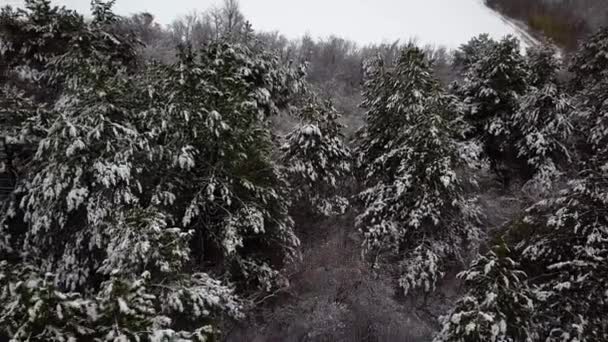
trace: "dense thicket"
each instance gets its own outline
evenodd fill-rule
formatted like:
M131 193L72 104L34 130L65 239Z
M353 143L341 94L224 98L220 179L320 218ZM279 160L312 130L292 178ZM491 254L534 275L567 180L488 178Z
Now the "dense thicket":
M605 29L591 37L579 49L570 68L574 74L570 89L574 89L573 100L558 94L560 87L553 73L544 70L555 69L552 51L538 50L529 55L532 67L531 89L522 102L522 110L528 109L535 103L536 110L526 116L535 131L544 125L554 132L545 132L560 141L567 135L576 134L577 150L565 144L554 144L562 154L578 155L579 159L572 160L569 164L575 171L573 175L559 191L547 194L503 230L499 236L501 243L485 256L481 256L469 269L461 274L468 286L467 294L444 319L443 329L435 341L524 341L601 341L608 338L605 289L606 285L607 218L605 214L606 200L606 153L604 141L606 130L602 129L604 113L599 102L604 94L601 84L606 73L605 54L608 41ZM546 116L553 112L555 123L549 124L537 121L540 115ZM550 139L543 138L545 151L551 151Z
M1 331L16 340L205 340L214 336L222 320L240 317L250 301L287 283L279 269L299 255L299 243L289 214L288 177L271 157L277 150L269 119L283 108L290 108L303 91L302 69L284 67L277 57L258 48L254 39L244 32L237 38L227 32L198 50L183 46L172 63L132 64L137 46L130 33L115 29L122 19L112 15L110 4L93 1L93 20L87 21L74 12L52 7L47 0L30 0L25 10L4 9L2 35L6 45L2 54L9 61L3 94L3 118L10 126L14 143L38 145L5 209L2 219ZM343 150L334 151L334 146L321 146L339 160L314 166L319 174L334 164L347 173L348 151L340 144L335 114L331 111L317 113L315 122L327 122L322 128L325 139ZM40 99L26 95L49 84L56 85L53 96ZM336 188L338 179L323 175L323 182ZM301 189L308 196L320 196L324 190ZM317 154L300 156L301 163L312 163ZM76 23L70 31L51 23ZM308 148L311 142L293 141L294 147ZM34 72L41 77L22 76L21 70ZM13 97L21 85L24 89L19 97Z

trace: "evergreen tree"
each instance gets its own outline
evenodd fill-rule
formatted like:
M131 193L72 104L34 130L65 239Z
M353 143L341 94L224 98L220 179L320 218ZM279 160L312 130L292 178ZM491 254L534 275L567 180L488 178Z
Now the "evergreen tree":
M314 95L310 95L304 100L305 104L299 108L296 115L302 121L285 138L285 142L282 148L282 164L285 165L288 178L293 193L292 197L297 209L312 213L317 215L328 216L344 214L349 205L349 201L342 196L345 182L351 173L351 153L342 140L342 125L338 122L339 115L330 101L320 101Z
M509 256L510 252L505 245L498 247L473 262L469 269L459 274L459 278L463 279L468 292L455 305L454 309L446 316L442 318L442 329L433 341L438 342L526 341L534 341L531 318L534 308L531 290L526 287L526 274L521 270L519 265Z
M606 141L606 130L602 130L603 115L601 102L602 88L594 80L600 83L607 66L601 47L606 45L606 36L600 33L591 38L578 53L573 68L575 72L574 86L579 88L579 96L584 107L584 119L578 122L582 129L590 129L591 133L581 139L586 147L583 166L578 176L557 194L540 201L529 209L523 222L511 224L506 234L512 257L519 267L509 273L525 271L528 277L519 279L521 286L510 287L515 291L500 303L500 308L518 308L522 297L533 300L534 310L523 316L521 310L504 311L518 314L504 315L506 331L519 327L527 330L514 330L505 336L504 341L528 340L549 341L602 341L608 338L606 287L608 283L606 259L608 255L608 219L606 215L607 171L608 154L602 141ZM477 332L465 334L469 339L463 339L461 332L466 332L466 323L453 319L445 322L443 333L438 337L438 341L474 341L486 339L487 335ZM552 65L550 53L541 51L531 54L532 65ZM552 72L543 72L544 68L536 76L537 82L552 85ZM521 324L526 316L530 324ZM456 309L452 315L459 313L462 309ZM478 300L483 297L479 294L474 297ZM535 125L542 127L542 122ZM551 101L546 102L553 106ZM599 126L591 128L595 124Z
M464 117L472 127L472 131L468 133L469 138L479 139L482 143L486 154L490 160L492 168L507 181L510 177L509 172L512 162L516 162L517 154L513 147L514 136L512 119L518 108L520 98L526 91L528 74L523 57L520 53L519 41L515 37L508 36L499 42L490 46L480 59L465 70L464 82L455 90L463 101L466 108Z
M556 196L540 202L530 209L527 221L530 233L520 244L522 264L537 274L531 282L541 298L536 313L539 324L537 330L540 339L550 341L602 341L608 338L608 323L605 317L608 310L605 289L608 282L606 264L608 249L608 218L605 213L607 186L606 188L608 154L605 145L608 130L603 129L605 121L602 101L605 97L604 81L608 71L608 60L604 55L608 40L605 29L591 37L581 48L575 57L572 69L575 73L574 84L582 110L582 119L577 122L577 128L587 133L578 139L584 140L583 163L578 177L570 182L567 187Z
M170 165L168 170L153 170L145 179L157 179L158 183L147 185L151 192L150 202L167 208L183 226L195 230L195 255L202 260L209 258L221 265L235 278L243 281L243 286L271 289L283 282L276 267L284 257L290 258L297 256L298 241L292 229L292 221L287 214L288 206L286 180L278 165L271 160L274 146L268 118L276 114L291 92L299 92L299 71L280 67L277 58L243 45L218 42L210 45L199 54L184 48L175 64L155 67L151 72L153 79L144 81L148 86L142 95L150 98L150 107L141 113L140 119L148 133L160 145L153 151L159 163ZM269 260L275 260L274 267Z
M67 64L60 60L67 57L67 51L79 51L79 56L72 55L72 57L87 57L96 53L101 54L115 62L131 68L135 67L137 61L136 50L138 43L134 35L127 31L119 33L116 29L121 19L109 10L114 1L105 2L97 0L91 2L93 19L87 22L82 15L62 7L52 6L50 0L25 0L25 8L16 10L5 6L0 13L0 55L3 61L0 71L0 80L15 82L30 96L34 96L37 101L43 103L52 103L61 91L64 78L62 74L68 71L63 69Z
M476 223L477 213L475 204L464 196L462 186L467 180L456 174L456 167L465 166L451 133L451 99L442 94L437 81L432 77L431 66L420 49L410 46L403 50L393 69L373 68L366 85L364 106L367 110L367 125L359 147L361 172L366 189L360 195L365 211L357 217L356 225L364 233L366 253L399 262L400 284L406 294L417 288L430 293L441 278L447 264L466 255L465 245L473 250L479 234ZM377 61L375 66L382 66Z
M558 73L562 68L562 61L558 56L558 52L555 47L548 42L543 43L545 44L531 47L527 49L525 58L529 71L527 84L532 87L541 88L548 84L558 84Z
M572 86L580 106L580 115L578 127L581 133L580 142L580 149L583 154L581 159L585 160L597 153L608 153L606 135L608 128L607 108L608 92L608 28L603 28L583 43L574 57L570 68L574 75Z
M579 48L572 61L571 70L574 74L573 85L576 89L581 89L589 86L590 81L600 81L605 78L605 75L608 69L608 56L604 55L608 47L606 43L608 40L608 29L604 28L599 30L584 41Z
M127 63L115 57L132 48L121 46L116 50L92 52L78 44L70 45L64 53L49 59L43 73L59 71L63 81L61 94L46 117L23 105L23 115L43 130L33 161L27 165L28 174L18 185L14 202L0 221L2 233L0 283L0 332L18 340L82 340L207 341L215 335L223 319L241 318L248 299L285 284L280 271L284 260L298 256L298 244L287 209L286 183L279 167L270 159L274 148L268 120L301 88L301 71L280 66L278 58L249 46L216 42L197 54L184 48L174 65L151 65L134 74ZM92 28L115 19L108 6L100 2L94 7ZM99 30L84 29L76 34L95 46L109 38Z
M532 234L521 244L522 254L522 264L534 272L535 276L531 283L541 299L535 312L536 319L539 323L537 329L541 340L554 341L601 341L608 338L608 323L606 316L608 305L605 291L608 284L608 269L605 261L608 254L608 218L605 213L607 203L605 194L608 190L605 185L606 181L605 163L591 170L583 172L580 179L572 181L569 187L563 191L555 198L543 201L531 208L527 221Z
M5 83L0 89L0 135L6 138L8 142L17 142L27 138L22 136L21 127L26 125L26 123L30 118L31 113L36 111L36 105L34 100L26 95L23 91L16 87Z
M480 60L486 56L497 43L487 34L482 34L475 37L465 44L461 45L454 53L454 60L453 62L456 67L464 68L465 70L471 67Z
M572 159L572 150L570 142L572 133L571 117L574 112L574 107L571 100L563 91L557 80L557 74L560 64L556 57L556 52L550 45L537 48L528 49L527 57L530 73L530 87L525 95L521 99L519 110L513 116L513 131L518 158L522 159L527 164L522 167L522 176L526 179L532 178L535 184L542 189L548 189L569 163Z

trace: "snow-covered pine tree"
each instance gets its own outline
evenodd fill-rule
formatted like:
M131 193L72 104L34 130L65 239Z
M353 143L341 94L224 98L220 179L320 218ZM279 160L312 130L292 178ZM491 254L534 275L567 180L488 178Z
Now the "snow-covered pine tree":
M0 222L6 242L0 243L2 263L0 274L0 332L18 340L95 340L208 341L223 319L241 317L246 295L253 295L252 285L268 291L282 282L279 270L285 257L297 255L298 242L287 214L286 186L279 168L271 160L272 141L267 118L288 102L291 93L299 89L301 72L281 67L276 57L242 46L219 42L196 54L184 51L176 64L151 66L134 73L116 57L119 51L88 53L90 45L72 44L65 53L49 59L48 70L60 70L65 84L46 125L42 116L34 117L46 129L33 162L28 165L29 174L17 189L18 198ZM95 8L94 28L116 19L107 6L99 3ZM93 44L109 37L99 29L77 33Z
M175 226L170 216L160 208L142 202L143 171L153 165L148 137L140 133L135 125L142 102L136 97L139 87L118 63L102 53L86 57L75 47L62 56L62 63L77 62L65 68L66 86L61 99L54 105L55 117L45 137L39 144L35 159L28 167L30 174L16 191L23 195L19 206L28 229L12 240L12 250L6 250L12 260L31 265L33 269L18 280L6 283L1 326L4 332L17 340L32 336L38 341L55 339L146 340L163 331L171 333L169 329L194 331L213 323L218 312L238 317L241 304L236 300L230 287L201 272L198 281L191 267L190 231ZM191 322L172 320L184 314L191 318ZM6 224L17 224L9 218L19 212L9 211ZM74 312L62 309L74 305ZM59 326L52 326L56 318Z
M467 69L476 63L486 55L498 43L491 38L488 34L481 34L473 38L465 44L461 45L454 53L454 65L457 67Z
M606 140L608 127L608 27L600 30L583 43L573 59L570 70L574 75L572 86L578 101L580 116L577 127L581 133L577 140L586 142L580 144L579 149L582 153L581 159L584 160L596 153L608 153L608 140Z
M562 61L555 46L549 41L542 44L530 47L526 51L525 59L528 66L529 71L527 84L532 87L539 88L551 83L559 83L558 74L563 68Z
M577 128L586 134L578 138L585 141L581 169L578 177L570 182L568 187L555 196L540 202L531 208L526 219L529 234L517 247L522 251L521 264L536 275L529 281L540 299L535 311L538 339L545 341L602 341L608 339L608 322L606 315L608 308L606 289L608 282L608 216L605 211L607 206L608 152L605 145L608 140L604 107L607 91L605 79L608 74L608 58L605 54L608 49L608 31L603 30L593 36L584 44L576 55L572 69L575 74L574 83L583 113L582 119L577 122Z
M169 165L167 169L152 172L146 179L157 179L152 184L144 185L151 195L147 201L167 209L182 227L194 230L193 253L199 261L220 266L227 276L241 284L243 289L261 288L268 291L284 282L277 269L285 258L297 256L299 242L292 229L293 223L287 212L289 205L286 182L280 168L271 158L274 147L268 120L286 100L289 93L300 91L299 71L281 67L277 58L244 45L236 45L220 41L211 44L199 53L183 48L176 64L153 67L151 71L153 79L144 82L147 86L141 88L150 101L149 108L142 112L140 118L147 134L159 144L152 152L157 163Z
M404 48L393 69L376 68L382 63L375 62L367 79L363 105L367 112L367 125L359 143L358 151L360 156L359 165L366 189L359 195L365 211L357 217L356 224L364 236L365 252L377 262L388 261L399 265L399 284L406 294L418 289L428 293L434 290L448 264L464 258L468 251L474 251L478 236L476 204L465 196L462 186L467 181L456 171L461 167L465 167L453 138L455 133L451 131L452 109L453 101L442 93L438 83L432 76L431 67L422 50L412 46Z
M3 8L0 14L0 55L3 61L0 71L0 79L10 76L9 81L14 81L13 73L17 75L17 82L29 96L34 96L37 102L48 103L55 101L61 90L63 81L62 73L67 71L62 69L66 64L53 68L49 67L48 63L57 62L58 56L64 56L69 49L76 46L84 54L100 53L125 66L134 67L137 61L136 50L138 43L135 36L126 31L121 33L115 32L118 22L122 19L108 11L114 1L107 2L96 0L91 1L93 14L93 20L85 20L83 16L64 7L53 6L50 0L25 0L24 8L14 9L8 6Z
M466 110L463 118L473 127L468 137L478 139L483 143L484 150L491 163L492 168L508 182L510 176L512 163L518 157L513 145L512 118L518 108L520 97L526 92L528 75L525 61L520 52L520 45L518 40L510 35L495 44L487 43L490 47L480 58L465 70L463 83L454 89L464 103Z
M455 307L449 314L442 318L442 329L435 338L434 342L475 342L490 341L494 342L503 341L533 341L532 318L534 307L532 292L527 287L527 277L516 261L511 258L511 252L505 244L496 247L485 255L478 257L467 270L457 275L463 280L468 292L455 303Z
M344 188L351 173L351 154L349 148L343 143L342 126L338 121L340 117L330 100L320 100L313 92L305 95L295 115L300 122L284 139L282 149L281 163L285 167L289 182L292 189L293 205L292 210L324 216L331 216L344 214L349 206L349 200L344 196Z
M539 202L529 209L523 222L515 223L508 227L507 234L513 259L528 276L518 292L500 303L501 307L512 307L518 303L516 299L522 296L533 300L534 309L530 318L528 339L535 341L602 341L608 339L608 301L606 295L608 280L608 216L606 212L607 203L608 155L605 145L608 130L602 129L603 122L602 97L606 94L600 85L608 67L604 53L608 44L606 32L594 35L578 52L573 69L575 73L575 85L584 110L583 120L578 120L579 130L590 130L591 134L579 137L585 144L583 163L579 175L557 194ZM476 341L475 336L485 340L486 336L472 335L470 340L462 338L458 331L467 331L465 322L452 319L444 324L445 334L439 335L438 341ZM521 319L510 319L506 321L507 332L511 328L522 327ZM521 335L507 335L505 341L516 341L523 340ZM473 298L480 302L485 296L479 294ZM538 77L540 83L548 81ZM451 316L459 312L457 308Z
M542 201L529 210L529 214L526 220L532 233L519 247L522 251L521 263L535 276L529 281L540 299L535 309L535 319L538 323L536 329L540 341L600 341L608 339L608 321L605 316L608 311L608 301L606 297L606 288L608 284L608 266L605 261L608 256L608 217L605 209L608 204L606 199L607 187L606 159L600 164L594 163L594 167L581 173L580 179L574 181L555 198Z
M563 90L557 79L557 74L560 69L560 63L556 56L556 52L554 48L548 45L530 48L527 54L527 61L530 72L529 88L526 94L521 98L519 108L512 117L512 128L514 141L517 149L517 157L528 164L521 167L524 180L531 179L536 187L545 190L550 188L556 179L567 166L572 159L571 155L573 151L570 141L573 129L571 119L575 109L570 98Z
M49 0L24 0L24 8L14 9L9 6L3 7L0 13L0 53L3 58L2 68L13 69L27 67L38 77L40 72L46 69L46 64L54 57L65 53L69 45L68 43L72 35L83 30L86 25L84 18L73 11L53 6Z
M597 31L582 43L574 56L570 70L574 73L573 86L578 89L581 89L589 86L589 81L594 80L598 81L604 78L608 68L608 57L605 53L608 49L608 28L604 28Z
M25 92L14 86L9 84L4 84L0 89L0 136L5 137L8 143L14 143L26 139L26 137L22 137L22 128L36 110L36 105L34 100L26 95Z

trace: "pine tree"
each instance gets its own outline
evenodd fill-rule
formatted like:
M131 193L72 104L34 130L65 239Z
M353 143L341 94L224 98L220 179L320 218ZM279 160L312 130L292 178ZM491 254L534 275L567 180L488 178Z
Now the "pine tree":
M521 314L505 316L506 328L526 327L525 336L516 331L505 336L506 342L527 339L537 341L602 341L608 338L606 287L608 283L606 259L608 255L608 219L606 215L607 171L608 154L602 141L606 141L606 131L601 128L603 117L600 83L608 65L603 54L606 41L606 34L599 33L591 38L578 53L573 68L575 75L574 85L585 109L583 119L576 122L580 130L588 129L592 133L580 138L586 147L581 171L563 190L542 200L527 210L525 219L508 227L506 234L513 261L518 265L517 272L524 271L529 277L519 278L519 286L512 287L513 293L499 304L501 308L517 308L521 298L532 299L534 309L531 314L517 310ZM452 320L445 322L443 333L437 337L439 341L465 341L460 332L466 332L466 323ZM552 54L541 50L530 56L539 65L551 66ZM542 67L533 83L551 85L553 76ZM488 337L475 332L473 341ZM526 316L530 324L520 324ZM456 308L452 316L461 310ZM479 294L475 296L479 302Z
M15 10L10 7L4 7L0 13L0 56L2 57L4 70L0 70L0 80L7 78L14 82L16 77L20 87L27 91L25 95L34 96L37 102L50 103L56 100L63 86L65 69L70 63L76 65L75 61L61 61L67 58L87 57L95 53L103 54L113 61L133 69L137 63L136 49L139 45L134 35L127 31L119 33L116 29L121 18L115 15L109 10L113 1L92 0L93 21L86 21L82 15L62 7L53 6L49 0L26 0L24 8ZM79 51L79 56L66 54L69 51Z
M150 135L161 145L153 152L160 163L171 165L166 174L155 172L145 178L159 179L160 183L148 185L152 193L149 202L169 208L182 225L194 229L197 257L204 258L211 251L235 278L265 289L276 287L282 280L277 271L268 261L271 256L279 260L296 256L299 242L292 229L292 221L287 214L286 180L279 167L270 158L274 148L268 118L276 114L291 86L295 92L299 86L286 81L291 79L297 82L297 75L289 75L292 71L281 69L275 57L258 53L247 46L216 42L200 53L183 49L176 64L153 68L154 80L145 92L150 97L151 108L143 112L141 119Z
M27 96L23 91L16 87L5 83L0 89L0 135L6 138L8 142L18 142L28 138L23 136L22 135L21 127L27 126L25 122L29 121L31 113L35 112L36 108L35 102L32 98Z
M378 255L384 260L395 260L399 261L400 285L407 294L417 288L430 293L442 277L446 264L466 254L463 248L470 242L473 250L479 233L476 224L477 212L475 204L464 196L462 187L465 181L456 172L456 168L465 164L453 139L454 134L451 130L451 99L442 94L437 81L432 77L431 67L420 49L410 46L403 50L393 69L374 69L366 84L364 107L367 111L367 126L359 145L361 175L366 189L360 195L365 210L356 220L357 227L363 232L367 255Z
M569 187L561 192L559 196L543 201L531 208L527 220L532 234L521 244L522 254L522 264L535 272L535 278L530 281L540 299L535 312L536 319L539 323L537 329L541 340L554 341L600 341L608 338L608 322L605 317L608 310L608 301L605 293L608 282L608 269L605 261L608 256L608 218L605 213L606 202L606 170L604 163L591 170L581 173L580 179L571 181Z
M473 38L465 44L461 45L458 50L454 54L454 65L465 69L465 70L469 68L486 56L497 43L496 41L491 38L488 34L482 34Z
M345 183L351 172L351 154L349 148L342 142L343 137L341 132L342 126L338 121L339 115L330 101L321 101L313 94L304 97L304 105L300 107L296 116L302 121L285 138L285 142L282 147L282 164L286 166L286 171L290 185L293 189L293 200L299 210L323 216L330 216L344 214L349 205L348 199L342 196Z
M530 73L530 87L525 95L521 99L519 110L514 113L512 120L513 131L518 158L522 159L527 164L519 168L523 169L522 176L526 179L532 178L533 182L542 189L549 189L557 178L568 165L572 159L571 137L573 128L571 118L575 110L573 102L565 93L557 80L557 75L560 65L556 57L556 51L550 46L528 49L527 57Z
M523 57L520 53L519 41L515 37L507 36L498 43L490 45L485 54L467 69L465 71L463 83L457 87L456 91L463 101L466 108L464 117L472 127L472 131L468 133L469 138L479 139L483 143L484 150L491 163L492 168L507 181L511 177L510 173L511 163L516 160L517 154L513 147L514 134L512 124L512 117L517 110L520 98L526 91L528 74Z
M12 237L13 250L23 253L23 261L32 265L33 271L26 277L40 280L43 287L27 287L21 295L8 295L3 303L8 309L2 315L3 319L12 319L15 330L4 330L17 339L34 334L42 341L50 337L84 339L93 337L103 340L146 339L162 330L176 329L178 323L165 316L177 317L174 310L182 314L187 309L190 321L181 320L180 325L186 329L195 329L214 322L209 313L219 311L238 318L241 304L234 297L232 288L201 273L207 283L197 284L187 272L191 262L191 231L174 226L170 214L157 207L142 202L142 177L146 163L152 163L150 141L136 128L139 101L131 96L139 89L126 72L103 56L97 56L73 66L61 101L55 105L56 117L45 138L41 140L34 161L28 167L31 173L16 191L22 195L19 208L28 227L22 236ZM57 313L58 327L53 327L44 310L34 317L37 306L55 306L77 305L82 308L75 312ZM22 307L30 315L12 316L14 306ZM9 291L27 278L6 284ZM10 216L15 213L9 212L5 222L11 224ZM188 307L176 303L193 302ZM68 328L76 324L84 328ZM146 281L138 279L143 273Z
M605 259L608 255L608 218L605 213L607 186L606 164L608 160L605 144L607 132L603 127L605 121L602 100L605 96L602 80L608 71L608 64L604 54L608 40L605 31L600 31L583 44L575 57L572 69L575 73L574 84L583 114L582 119L576 122L578 131L589 133L579 138L585 147L579 174L566 188L557 195L540 202L531 208L527 218L530 234L519 245L522 252L521 263L538 274L531 282L541 298L536 312L539 338L548 341L600 341L608 338L608 323L605 317L608 310L605 290L608 279Z
M579 140L584 141L579 148L584 155L580 158L584 160L596 153L608 153L606 135L608 127L607 110L606 106L608 97L608 29L604 28L593 35L582 44L573 59L570 70L574 75L571 88L575 91L579 105L580 115L578 127L583 134Z
M0 332L19 340L99 340L206 341L214 337L223 320L241 318L248 300L285 284L280 271L284 261L298 256L298 241L288 214L287 185L280 168L270 159L274 148L268 120L301 88L301 71L280 66L278 58L248 46L216 41L198 54L184 48L174 65L149 65L134 73L129 63L117 57L132 49L127 45L92 53L87 49L109 39L100 28L116 20L108 5L95 2L93 22L76 34L92 45L71 44L64 53L50 59L42 72L60 72L62 80L61 94L46 117L33 112L23 114L41 128L42 136L32 162L27 165L28 173L16 190L15 200L0 221L2 268L0 272Z
M442 318L442 328L439 334L435 337L434 342L441 342L524 341L534 341L531 318L534 311L533 296L531 290L526 287L527 276L521 269L520 265L510 257L508 247L503 245L496 247L491 251L475 260L467 270L459 274L459 278L463 279L468 292L455 304L454 309L446 316Z
M608 29L604 28L599 30L585 40L578 49L572 61L571 70L575 75L573 82L574 89L580 89L589 86L590 81L598 81L603 80L608 69L608 56L604 55L608 47L607 43L608 39Z
M85 29L86 25L84 18L73 11L53 6L49 0L26 0L24 8L14 9L8 6L3 8L0 17L0 32L2 48L0 52L5 63L1 66L10 69L27 66L35 73L46 70L46 64L53 58L66 52L72 37Z

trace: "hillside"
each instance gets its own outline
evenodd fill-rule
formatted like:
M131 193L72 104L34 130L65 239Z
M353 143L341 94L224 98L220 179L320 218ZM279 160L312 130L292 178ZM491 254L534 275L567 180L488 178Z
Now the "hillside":
M494 10L511 19L519 21L527 25L535 36L539 37L546 36L566 50L574 50L581 39L608 22L608 7L604 0L484 0L487 6Z

